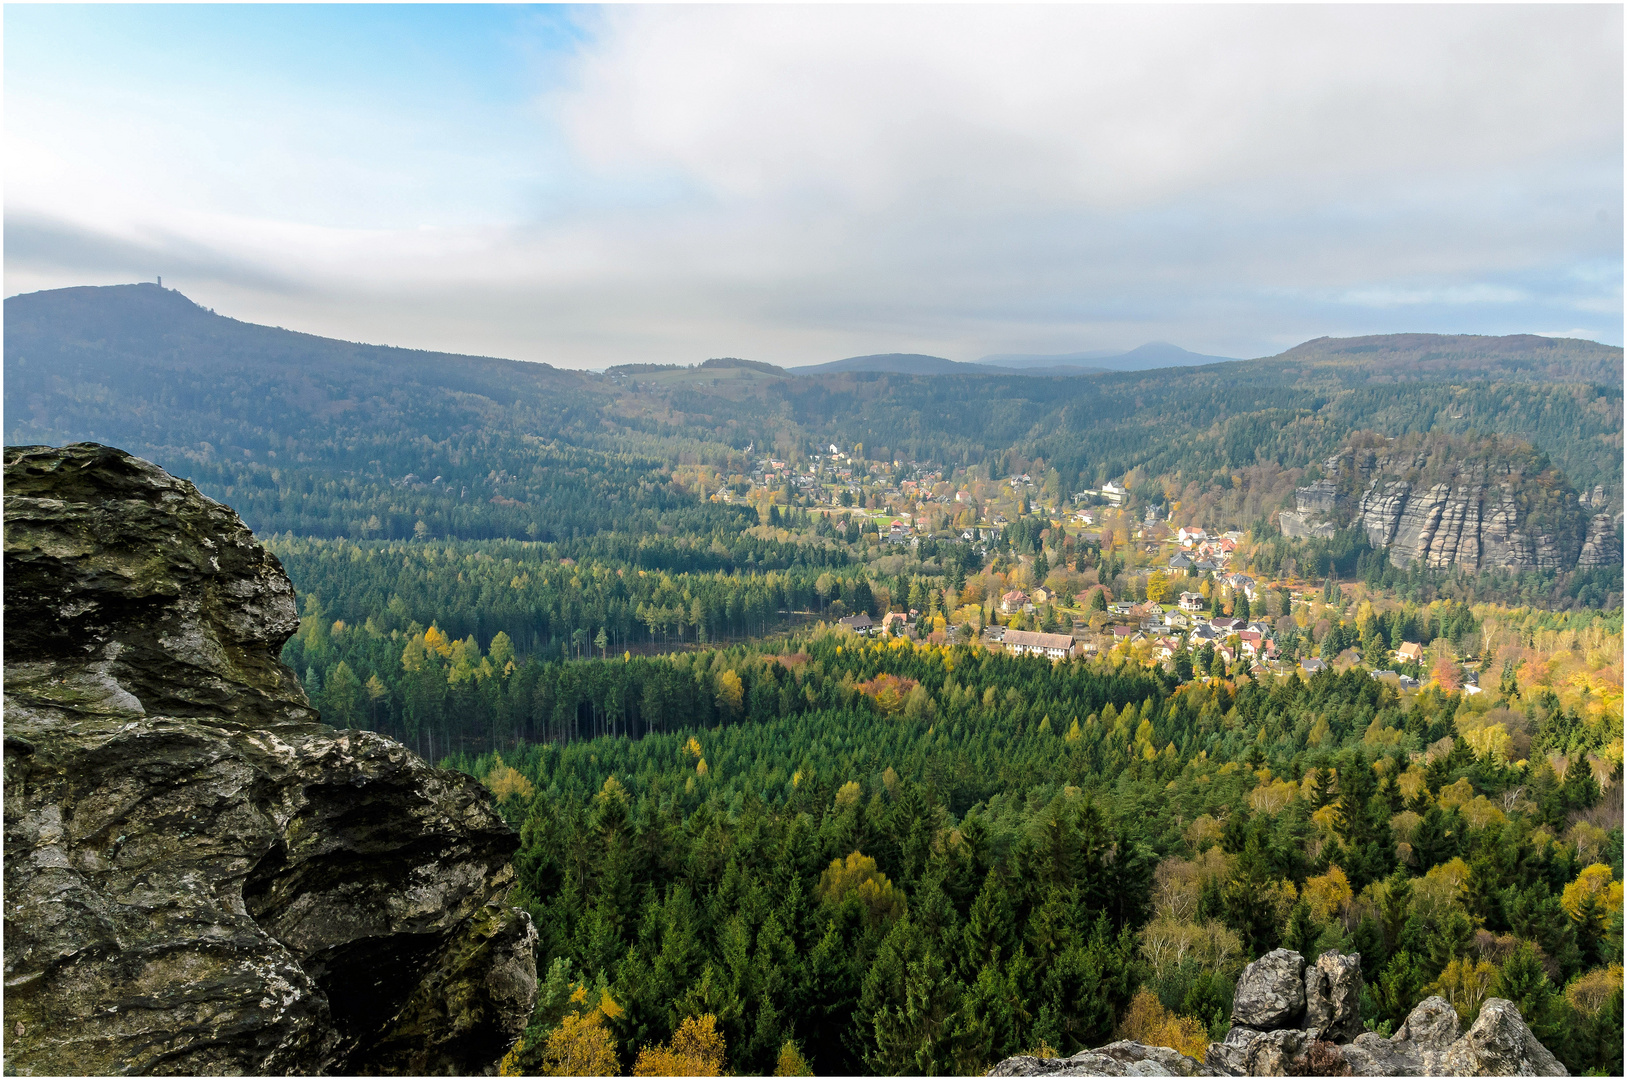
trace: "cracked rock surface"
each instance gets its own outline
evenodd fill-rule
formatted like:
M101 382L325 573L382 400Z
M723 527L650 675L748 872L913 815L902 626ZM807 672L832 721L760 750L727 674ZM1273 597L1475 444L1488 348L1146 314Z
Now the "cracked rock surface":
M482 1073L491 1071L528 1020L535 993L534 931L526 914L505 905L517 841L473 778L432 768L392 739L322 726L278 652L298 625L292 588L280 565L232 512L156 466L108 447L79 443L64 448L14 447L5 450L5 1069L20 1074Z

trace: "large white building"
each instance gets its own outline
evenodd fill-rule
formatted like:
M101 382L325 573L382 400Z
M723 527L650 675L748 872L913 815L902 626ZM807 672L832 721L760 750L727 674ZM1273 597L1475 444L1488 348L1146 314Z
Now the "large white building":
M1010 652L1020 655L1027 654L1044 655L1052 659L1063 659L1071 653L1074 643L1070 635L1006 629L1002 642Z

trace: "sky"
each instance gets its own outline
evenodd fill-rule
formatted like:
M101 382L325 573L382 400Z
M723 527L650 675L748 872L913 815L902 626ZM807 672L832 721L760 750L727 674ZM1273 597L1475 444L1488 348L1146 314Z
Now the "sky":
M793 366L876 352L921 352L967 361L989 354L1128 349L1155 339L1214 356L1268 356L1312 337L1396 332L1537 333L1623 344L1623 34L1621 5L857 6L5 5L4 293L154 279L234 318L355 340L589 367L739 356Z

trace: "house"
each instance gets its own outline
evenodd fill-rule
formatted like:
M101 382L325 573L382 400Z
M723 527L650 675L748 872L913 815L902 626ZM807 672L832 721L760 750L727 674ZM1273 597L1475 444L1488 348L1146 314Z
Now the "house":
M1010 590L1001 597L1000 605L1002 612L1009 613L1022 609L1024 605L1028 603L1028 595L1021 590Z
M868 614L862 612L857 614L839 619L839 624L852 630L859 635L866 636L870 634L874 625L873 621Z
M1424 658L1424 650L1422 644L1411 642L1404 642L1397 651L1398 657L1402 660L1408 662L1421 663Z
M996 623L990 625L984 629L983 634L984 639L992 644L997 644L1002 643L1007 630L1004 626Z
M896 636L907 632L909 619L903 612L888 612L881 620L881 628L883 632Z
M1193 613L1200 612L1207 606L1207 602L1200 592L1181 592L1179 600L1179 606L1182 611Z
M1109 610L1112 615L1130 615L1133 611L1134 607L1133 603L1121 601L1122 602L1114 602L1109 605Z
M1007 650L1018 655L1043 655L1051 659L1062 659L1069 655L1074 645L1071 635L1007 629L1002 642Z
M1246 625L1242 620L1230 617L1221 617L1211 620L1211 625L1215 630L1223 634L1228 634L1242 628Z
M1034 589L1031 595L1032 602L1036 604L1042 604L1050 602L1053 598L1051 593L1042 587Z
M1127 489L1110 481L1101 488L1102 497L1111 504L1115 506L1123 505L1127 500L1129 494Z
M1303 673L1307 675L1312 675L1316 673L1327 669L1327 664L1321 659L1312 657L1302 660L1300 664L1300 668Z
M1261 649L1262 636L1256 632L1248 630L1241 630L1238 634L1241 649L1244 654L1250 656L1258 655Z
M1207 539L1207 532L1202 527L1182 527L1176 532L1177 540L1185 546L1191 547Z
M1140 632L1138 627L1122 626L1113 626L1112 631L1113 637L1115 644L1131 640Z
M1164 613L1163 618L1164 625L1168 627L1185 629L1192 622L1184 612L1172 610Z
M1193 560L1184 552L1178 552L1171 557L1168 564L1169 569L1183 572L1189 570L1193 565Z
M1212 645L1221 640L1221 635L1209 624L1199 624L1190 634L1191 648L1196 649L1206 644Z

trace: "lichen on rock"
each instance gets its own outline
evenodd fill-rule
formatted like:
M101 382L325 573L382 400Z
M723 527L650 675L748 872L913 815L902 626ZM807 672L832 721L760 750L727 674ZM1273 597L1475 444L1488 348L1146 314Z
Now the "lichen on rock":
M505 904L517 841L473 778L432 768L392 739L322 726L278 651L298 626L292 588L280 565L232 512L156 466L105 446L77 444L5 450L5 1068L24 1074L192 1073L196 1074L357 1073L470 1074L490 1071L524 1027L535 995L534 931L526 914Z

